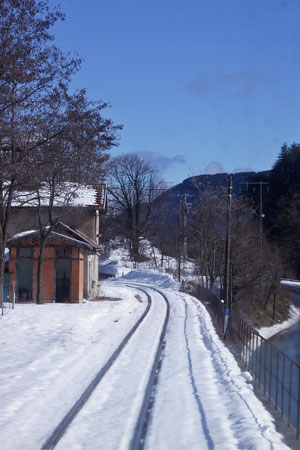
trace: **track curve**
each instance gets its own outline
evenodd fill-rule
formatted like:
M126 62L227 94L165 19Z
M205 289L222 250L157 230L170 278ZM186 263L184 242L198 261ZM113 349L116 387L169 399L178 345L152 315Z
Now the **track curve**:
M149 312L152 304L151 296L146 294L148 301L146 309L122 341L106 363L100 370L87 387L81 396L55 428L53 432L45 442L41 448L41 450L49 450L53 449L62 437L69 426L90 397L93 392L109 369L115 361L132 336Z
M165 345L165 341L166 333L170 315L170 305L168 300L166 296L162 292L155 288L151 287L151 289L159 293L164 299L166 303L167 307L167 311L163 326L160 337L159 343L151 372L145 392L143 401L133 435L130 445L129 450L143 450L148 427L149 421L150 416L154 399L154 390L158 379L158 375L161 362L162 353ZM144 293L148 292L139 287Z
M114 367L113 372L117 370L121 362L119 359L123 360L132 346L132 343L127 351L122 352L131 337L135 336L134 341L139 337L135 335L141 324L152 310L153 302L153 290L163 298L166 304L165 311L165 316L160 317L162 325L159 325L155 340L157 347L154 347L151 358L151 364L146 371L147 375L143 389L143 399L134 416L134 424L130 441L127 445L130 450L142 450L144 447L145 436L146 436L153 398L153 393L157 381L157 377L161 361L161 357L165 343L165 339L170 313L170 307L166 296L157 289L139 285L134 283L121 283L129 287L135 289L143 293L147 298L147 307L141 316L114 352L106 363L100 370L77 401L57 426L51 435L45 442L40 450L53 449L59 443L58 448L65 448L65 439L69 437L69 433L73 432L74 426L70 427L75 418L79 425L82 415L78 413L83 409L83 413L87 410L83 407L91 397L92 404L95 400L93 393L109 369ZM105 388L106 380L102 385L98 387L97 393L103 391L105 394ZM155 308L139 333L146 329L147 324L151 318L155 310Z

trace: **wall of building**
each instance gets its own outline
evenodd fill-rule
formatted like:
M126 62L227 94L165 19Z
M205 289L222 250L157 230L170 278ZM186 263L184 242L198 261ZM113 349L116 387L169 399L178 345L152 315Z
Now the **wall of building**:
M72 273L71 296L71 302L82 302L83 298L84 271L84 261L82 249L72 248Z
M56 266L55 268L56 256L55 251L57 247L45 247L44 252L44 258L42 272L42 294L43 302L54 302L56 293ZM83 301L84 268L84 260L82 248L72 247L72 253L71 296L70 301L75 303ZM13 294L12 290L14 282L16 294L18 291L17 268L18 256L18 248L14 246L10 248L9 271L10 278L9 281L9 294L11 299ZM32 283L33 301L36 301L37 283L37 276L39 247L32 247L33 251L33 258L27 258L33 260L33 278ZM16 299L18 301L17 296Z
M99 262L98 259L98 255L88 254L86 253L84 257L84 286L83 291L85 299L92 300L96 298L98 294L98 266Z
M60 210L57 214L60 221L68 225L73 228L81 231L88 236L97 241L99 230L99 215L98 211L92 208L81 208L78 207L74 208L70 208L62 215ZM9 237L21 232L38 228L38 216L35 208L22 208L18 209L12 209L8 230ZM42 215L42 222L43 226L48 225L47 218L48 220L46 209Z
M55 298L55 248L51 247L45 247L44 252L44 258L42 268L42 297L44 302L53 302ZM36 300L37 286L37 278L38 262L39 248L35 247L34 250L34 287L33 291L34 295L34 299Z

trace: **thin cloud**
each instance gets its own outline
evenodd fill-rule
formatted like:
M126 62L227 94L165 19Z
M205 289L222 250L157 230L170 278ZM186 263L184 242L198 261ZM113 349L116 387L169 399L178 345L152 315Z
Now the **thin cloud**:
M205 174L211 175L219 173L224 173L226 172L222 164L218 162L214 161L213 161L208 164L208 165L204 170L204 174Z
M200 74L192 80L191 80L186 84L186 88L192 95L199 96L203 98L209 98L212 94L224 95L228 95L236 97L240 97L249 95L252 92L259 86L270 87L276 82L262 74L253 72L240 72L236 74L228 74L224 73L218 74Z
M180 154L176 155L173 157L167 157L160 154L156 152L146 151L142 151L137 153L146 161L152 164L152 166L156 168L162 172L168 169L177 164L184 165L186 162L184 155Z

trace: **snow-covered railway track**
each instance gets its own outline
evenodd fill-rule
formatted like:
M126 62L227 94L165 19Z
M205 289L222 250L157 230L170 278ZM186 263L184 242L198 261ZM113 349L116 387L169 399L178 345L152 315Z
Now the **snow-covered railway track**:
M42 446L42 450L49 450L55 447L61 449L70 448L68 442L68 434L72 435L74 430L80 430L81 416L89 415L89 406L91 402L98 403L96 418L97 423L103 424L103 431L107 432L107 427L103 418L106 414L105 411L113 414L114 408L106 405L107 401L113 403L116 391L121 387L120 382L122 378L122 370L124 370L124 381L129 371L132 375L136 368L137 361L143 365L143 357L145 363L138 384L138 389L134 393L138 390L138 394L136 399L129 395L127 401L120 388L119 400L116 401L116 405L120 403L120 398L125 403L121 406L125 409L123 415L126 419L126 411L130 410L132 400L134 404L134 412L130 414L124 429L129 428L125 435L128 441L126 448L133 450L142 449L147 428L153 388L155 384L169 318L169 307L168 300L163 294L159 294L160 302L154 302L149 290L130 283L130 287L134 288L146 295L147 299L147 307L143 313L105 364L90 383L77 401L56 427L51 435ZM151 354L147 355L142 347L140 356L137 351L137 343L140 338L142 346L146 339ZM143 335L148 320L153 322L153 315L157 317L155 327L148 322L148 326L153 328L145 339ZM109 380L110 375L113 379L112 385L117 372L120 379L114 384L116 389L112 389ZM84 436L84 446L77 448L94 448L87 444ZM162 304L161 300L164 300L164 315L161 314ZM111 449L117 448L113 442ZM118 449L123 446L118 442ZM111 417L106 420L111 423ZM74 428L73 422L77 422ZM108 392L112 393L111 398Z
M154 397L154 392L155 386L157 382L161 360L162 353L165 345L165 339L170 313L170 305L168 300L166 296L161 291L151 288L160 294L164 299L166 303L167 307L166 314L161 334L154 361L147 385L142 405L130 445L130 450L142 450L144 447L145 440L149 423L150 416L152 409Z
M281 450L287 448L276 433L275 428L259 400L254 396L251 386L245 382L248 374L242 374L233 357L217 337L207 311L198 301L187 295L179 292L173 294L171 305L171 318L163 362L159 375L159 381L156 391L149 429L145 443L145 450L163 450L167 448L178 450L215 450L252 449Z

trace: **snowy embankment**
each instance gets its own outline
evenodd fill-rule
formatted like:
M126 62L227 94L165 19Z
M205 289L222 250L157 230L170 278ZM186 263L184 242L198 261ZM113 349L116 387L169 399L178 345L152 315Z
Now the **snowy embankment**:
M300 308L293 305L290 306L289 314L289 318L285 321L281 323L273 325L274 326L268 327L264 327L257 330L262 337L266 339L270 338L278 333L288 329L297 323L300 319Z
M78 398L146 307L146 297L138 294L134 288L126 287L120 279L102 282L100 295L116 299L75 305L52 304L42 305L16 305L15 311L7 310L1 319L0 378L1 411L0 416L1 450L39 449L53 429ZM163 290L170 302L171 312L165 350L157 386L152 419L146 446L147 450L162 450L248 449L286 449L281 436L275 430L273 419L253 393L250 374L241 372L235 360L216 334L208 314L203 306L189 295L178 292L178 287L171 277L153 272L134 271L122 279L124 283L143 283ZM146 364L141 362L141 350L147 362L155 344L152 325L161 320L162 312L154 308L147 325L140 328L140 334L130 340L130 345L108 372L57 448L61 450L100 450L126 450L143 392L137 381L138 377L147 378ZM155 306L159 299L154 296Z
M264 327L257 330L263 338L268 339L277 334L288 329L300 321L300 308L291 304L289 312L289 318L285 321L281 323L274 325L270 327ZM295 291L300 293L300 282L296 280L288 280L282 279L281 282L282 285Z
M295 290L298 292L300 292L300 281L296 280L281 279L281 283L282 285Z

